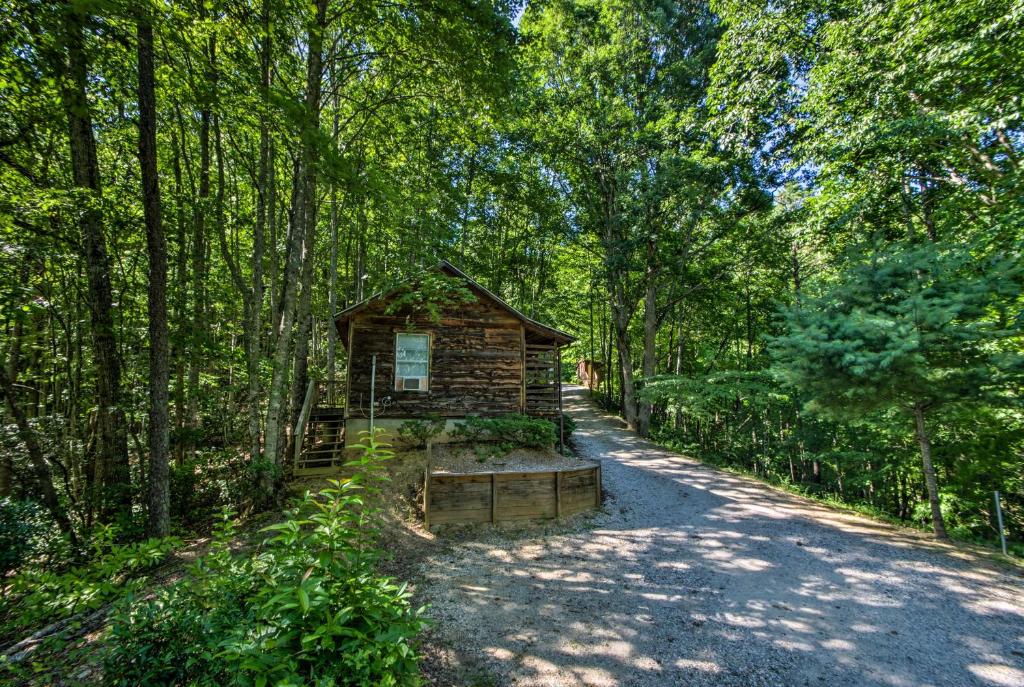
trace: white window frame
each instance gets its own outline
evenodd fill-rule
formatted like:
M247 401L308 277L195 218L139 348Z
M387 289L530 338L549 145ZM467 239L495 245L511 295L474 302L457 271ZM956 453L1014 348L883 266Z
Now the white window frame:
M429 392L430 382L430 377L432 369L432 344L433 338L431 334L427 332L396 332L394 347L395 375L394 390L406 392ZM399 339L403 336L413 336L426 338L427 344L427 358L426 362L427 366L427 371L426 376L408 377L399 376L398 371L399 362L398 358L399 344ZM417 388L407 388L407 380L417 380Z

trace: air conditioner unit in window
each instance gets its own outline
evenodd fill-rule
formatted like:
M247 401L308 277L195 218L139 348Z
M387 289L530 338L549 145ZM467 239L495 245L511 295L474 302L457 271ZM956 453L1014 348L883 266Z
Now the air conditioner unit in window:
M403 378L402 383L403 381L402 388L404 390L421 390L422 378L416 377L406 377L408 378Z

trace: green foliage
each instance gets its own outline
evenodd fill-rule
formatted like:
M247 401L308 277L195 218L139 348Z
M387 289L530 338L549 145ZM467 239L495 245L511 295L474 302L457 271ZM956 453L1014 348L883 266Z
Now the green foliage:
M577 425L575 420L569 413L563 413L561 427L563 435L562 437L563 443L568 441L576 430ZM557 418L554 422L556 429L556 436L557 438L558 422Z
M446 424L445 418L435 415L429 415L422 418L405 421L400 426L398 431L403 440L416 447L425 447L432 438L438 436L444 431Z
M733 412L740 409L764 408L774 404L785 403L789 398L780 392L768 373L761 371L746 372L740 371L723 371L705 375L691 376L664 375L651 378L646 382L640 395L652 402L662 404L670 412L678 410L695 419L707 421L724 412Z
M226 513L210 552L195 564L186 581L157 592L152 598L126 600L113 617L113 643L105 662L108 683L119 685L153 684L246 685L288 684L345 685L414 685L419 683L414 639L424 625L419 612L410 608L407 588L377 574L378 483L382 477L382 462L392 454L372 438L364 440L362 457L348 464L354 475L314 494L306 493L283 521L264 529L269 536L257 551L235 554L230 550L235 527Z
M171 517L175 526L185 530L203 530L215 522L224 507L240 510L255 504L259 506L262 495L260 486L265 480L274 483L281 477L281 466L263 459L251 460L237 451L209 451L171 467L169 476Z
M128 593L140 590L147 580L142 574L164 562L172 551L182 543L176 538L151 539L129 544L114 544L117 533L116 527L99 525L95 530L88 562L59 572L44 567L23 569L10 582L10 597L3 617L2 636L10 637L34 627L97 608Z
M557 442L557 432L551 421L543 418L534 418L516 414L510 414L494 418L469 417L455 425L452 434L457 440L474 443L483 442L494 442L508 445L510 447L549 448Z
M960 248L945 251L930 243L917 247L874 250L854 255L835 283L825 286L821 294L787 310L785 332L772 340L778 378L808 395L808 407L840 417L851 417L891 405L909 411L916 403L931 409L950 402L967 402L1006 396L1010 374L1020 371L1021 358L1007 343L1020 337L1016 322L1006 321L994 307L999 300L1015 298L1020 292L1020 269L1005 260L989 260Z
M401 285L398 292L385 309L388 314L404 313L411 317L424 314L434 323L440 323L442 310L476 302L477 298L467 285L464 280L436 271L430 271L414 281Z
M650 380L643 391L663 412L653 434L654 440L713 464L737 470L828 502L853 507L872 516L921 527L930 519L929 506L923 494L919 453L904 413L896 410L870 412L842 421L802 413L798 391L779 386L767 372L724 372L690 377L666 375ZM951 405L934 413L934 458L945 481L938 498L953 537L993 543L996 533L991 493L997 489L1003 493L1004 516L1011 541L1021 538L1024 468L1018 458L1024 444L1024 425L1014 409L1000 410L973 405Z
M47 563L57 555L67 555L65 540L59 535L52 520L42 507L32 501L19 501L4 497L0 502L0 579L24 565Z

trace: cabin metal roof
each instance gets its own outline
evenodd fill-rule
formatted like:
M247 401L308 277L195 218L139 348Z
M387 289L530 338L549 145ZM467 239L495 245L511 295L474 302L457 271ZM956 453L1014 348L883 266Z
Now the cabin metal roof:
M546 325L528 317L459 269L447 261L443 260L429 270L440 270L450 275L464 280L474 289L518 319L529 329L535 333L548 338L560 344L568 344L577 340L573 336L556 328ZM372 295L360 302L352 305L335 314L334 319L337 326L347 321L354 315L365 309L375 302L385 300L399 291L403 285L415 280L418 277L412 277L403 281L388 291L382 291Z

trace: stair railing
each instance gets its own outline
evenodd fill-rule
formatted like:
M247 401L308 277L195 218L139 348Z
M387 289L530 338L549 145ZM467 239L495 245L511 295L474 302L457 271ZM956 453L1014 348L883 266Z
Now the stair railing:
M305 441L306 429L309 419L312 407L316 404L317 391L318 391L316 379L311 379L308 384L305 397L295 429L294 454L295 466L299 465Z

